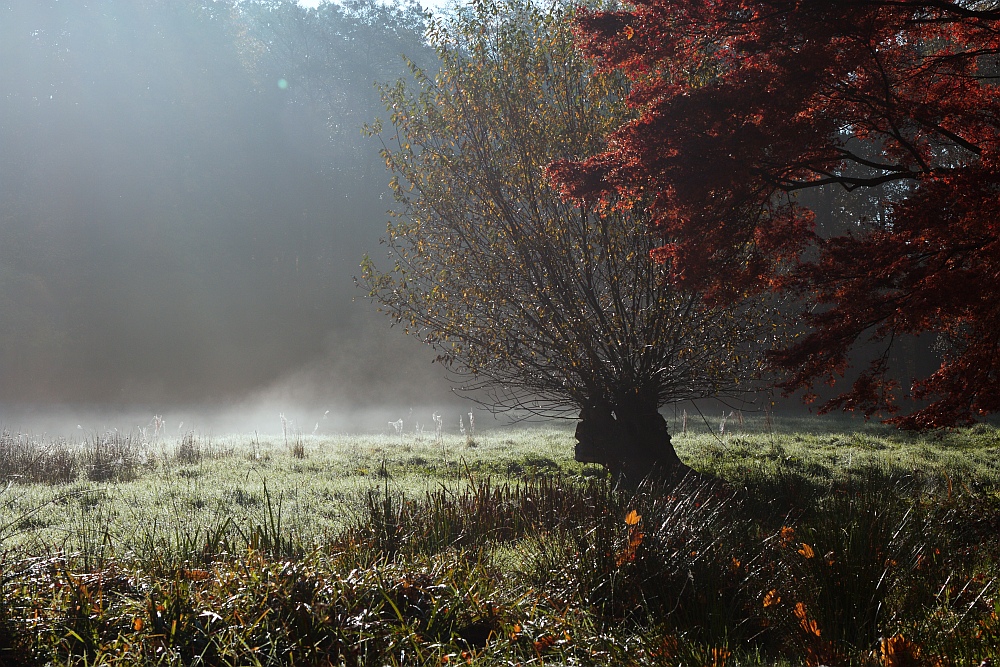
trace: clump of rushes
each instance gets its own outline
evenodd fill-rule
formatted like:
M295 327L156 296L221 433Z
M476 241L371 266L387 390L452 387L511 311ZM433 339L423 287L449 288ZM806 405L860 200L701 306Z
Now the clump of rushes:
M296 434L294 441L292 442L290 452L293 458L300 459L306 458L305 445L300 434Z
M46 442L26 434L20 433L13 434L3 430L0 434L0 478L3 482L60 484L73 481L79 473L81 465L80 449L63 440Z
M198 464L202 459L202 448L200 442L193 432L188 432L179 441L175 454L177 461L183 464Z
M119 482L134 480L140 475L143 467L155 465L155 461L142 440L137 434L120 432L116 430L100 434L95 434L89 438L82 449L82 463L88 479L95 482L115 481Z

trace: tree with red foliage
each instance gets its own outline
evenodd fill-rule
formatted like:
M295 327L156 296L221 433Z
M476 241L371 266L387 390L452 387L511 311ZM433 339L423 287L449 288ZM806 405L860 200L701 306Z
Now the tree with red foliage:
M963 424L1000 409L1000 90L1000 2L954 0L634 0L627 10L589 13L579 23L584 48L606 68L624 70L634 82L630 100L640 115L611 136L607 151L581 162L561 161L549 169L567 196L599 205L604 201L652 202L652 225L664 242L652 255L670 266L673 280L723 302L757 290L776 289L805 299L808 332L771 359L788 373L780 386L791 393L844 377L851 353L861 344L877 343L879 351L845 392L820 406L892 415L891 422L915 429ZM816 222L819 211L808 192L836 186L858 198L873 193L881 197L881 212L834 234ZM937 333L941 363L935 372L903 385L889 374L889 350L902 336ZM915 401L901 411L900 398Z

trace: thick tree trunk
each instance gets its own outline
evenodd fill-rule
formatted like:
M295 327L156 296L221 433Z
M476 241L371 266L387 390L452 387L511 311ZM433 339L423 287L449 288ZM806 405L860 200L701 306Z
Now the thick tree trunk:
M613 405L609 402L600 402L582 409L576 432L577 444L575 454L576 461L602 464L617 478L629 484L636 484L651 475L658 477L680 477L689 472L690 468L681 462L672 445L666 422L655 406L638 402L619 402Z

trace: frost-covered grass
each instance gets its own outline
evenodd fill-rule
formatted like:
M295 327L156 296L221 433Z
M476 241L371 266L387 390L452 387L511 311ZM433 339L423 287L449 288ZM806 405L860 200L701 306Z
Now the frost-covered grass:
M23 464L7 473L12 486L0 496L0 537L6 550L25 553L111 551L145 558L155 553L181 556L220 529L239 537L240 531L280 512L281 528L293 532L306 547L325 542L355 515L366 492L390 479L392 488L414 497L441 483L458 485L473 475L490 475L500 479L563 472L578 473L582 468L572 461L572 433L563 427L479 433L471 443L464 436L444 435L295 436L287 445L283 435L161 438L146 441L138 435L117 436L126 454L118 458L121 469L116 474L113 461L95 475L92 452L106 437L97 435L81 442L33 442L25 436L5 436L8 449L35 449L33 475ZM47 465L58 465L57 475L47 472Z
M731 480L747 476L797 474L818 480L829 479L836 474L875 465L919 471L926 474L946 473L956 483L967 478L996 488L1000 483L1000 431L994 426L982 424L967 428L921 434L900 431L882 424L847 419L810 417L806 418L778 418L768 427L762 419L747 420L742 428L730 421L722 435L718 433L718 421L692 432L674 435L673 442L681 458L697 469L713 473Z
M714 665L804 664L955 665L1000 659L1000 467L1000 432L989 425L920 437L847 420L776 420L700 424L690 421L673 440L685 462L728 481L725 488L694 480L679 488L614 489L598 468L574 463L572 425L488 430L470 440L460 435L260 436L148 438L144 435L96 434L78 442L54 442L9 435L0 438L0 470L12 482L0 496L0 664L229 665L447 664Z
M88 552L95 549L142 557L167 553L180 557L222 527L236 535L280 510L281 528L293 532L306 547L324 543L356 515L367 492L388 482L392 490L415 499L440 485L459 486L473 478L512 480L555 474L587 478L603 476L600 467L574 463L572 425L559 424L526 428L496 429L477 434L472 442L460 435L394 434L320 436L296 435L289 442L282 434L142 439L140 435L96 434L79 442L43 441L8 434L0 440L0 460L14 460L0 471L12 485L0 498L0 535L5 549L15 552ZM988 425L924 436L904 433L876 424L814 418L780 420L766 428L762 419L746 420L742 427L732 419L720 436L717 423L699 424L690 419L687 431L672 438L681 458L696 468L734 482L797 476L819 487L837 475L875 465L946 476L954 486L972 480L981 487L1000 489L1000 432Z

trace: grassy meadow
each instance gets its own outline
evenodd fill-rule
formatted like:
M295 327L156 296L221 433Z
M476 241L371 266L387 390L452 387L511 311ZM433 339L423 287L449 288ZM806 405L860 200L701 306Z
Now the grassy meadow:
M977 665L1000 657L1000 431L990 425L916 436L861 422L812 419L713 423L672 422L676 450L693 467L727 482L691 478L674 487L616 488L598 467L575 463L572 427L499 428L462 436L407 432L364 436L261 435L169 438L147 432L93 434L72 442L11 433L0 435L0 477L8 482L0 497L0 664L7 665L768 665Z

